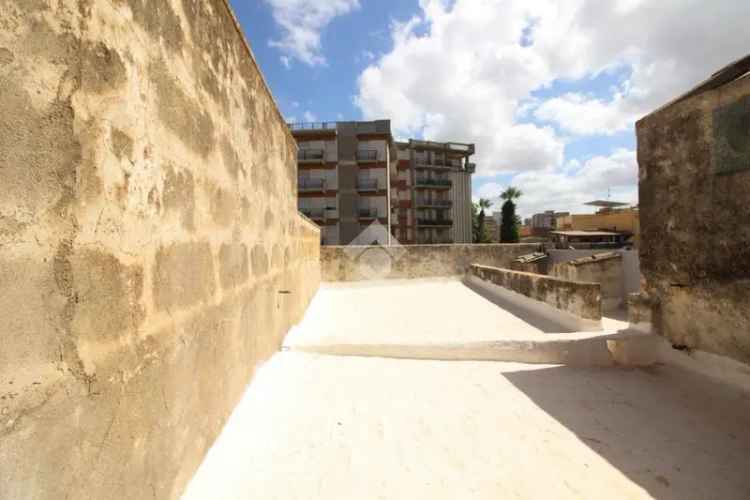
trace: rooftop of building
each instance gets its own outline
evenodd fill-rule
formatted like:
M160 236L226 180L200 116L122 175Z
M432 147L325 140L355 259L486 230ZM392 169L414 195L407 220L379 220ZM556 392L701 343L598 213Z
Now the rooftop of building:
M659 498L667 500L710 498L747 498L747 444L750 440L750 401L741 390L667 364L641 369L478 361L482 349L566 349L566 339L587 337L600 344L606 343L606 333L557 333L538 319L501 307L453 279L326 284L319 290L300 325L288 335L283 351L261 369L187 489L183 499L242 498L244 492L261 491L266 498L429 498L433 499L548 498L572 499L587 498ZM447 361L446 351L465 357Z

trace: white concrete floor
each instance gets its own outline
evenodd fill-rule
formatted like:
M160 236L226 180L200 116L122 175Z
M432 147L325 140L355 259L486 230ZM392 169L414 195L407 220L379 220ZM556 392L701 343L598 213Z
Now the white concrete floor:
M442 361L327 355L288 351L279 353L261 369L185 493L184 500L224 499L387 500L524 499L750 499L750 388L745 392L720 385L674 367L658 366L645 370L471 361ZM537 350L549 344L520 339L573 338L563 349L578 345L577 333L552 333L555 327L509 313L454 280L328 285L320 290L301 325L290 335L286 345L346 342L380 344L452 342L454 346L484 340L503 340ZM604 327L617 330L625 324L613 320Z
M328 356L287 352L278 354L260 371L185 493L183 499L310 499L331 500L372 499L627 499L631 498L747 500L750 493L750 396L673 368L658 367L647 370L589 369L507 363L426 361Z
M287 337L287 346L303 344L373 344L399 343L404 344L452 342L476 342L515 339L520 340L541 339L544 335L558 336L562 333L572 333L554 322L516 309L502 308L455 279L429 279L425 280L393 280L376 282L332 283L323 284L309 307L302 323L293 329ZM627 326L627 322L606 317L603 321L603 330L610 333Z

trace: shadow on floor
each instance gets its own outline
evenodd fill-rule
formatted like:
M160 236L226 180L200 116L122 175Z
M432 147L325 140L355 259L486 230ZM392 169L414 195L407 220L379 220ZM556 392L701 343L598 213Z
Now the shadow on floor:
M580 440L655 498L663 500L708 499L750 499L750 391L743 392L673 367L658 366L645 370L619 370L555 367L539 370L504 373L505 377L543 410L576 435Z
M578 330L571 328L553 320L543 317L537 313L526 309L487 292L480 288L475 286L469 282L463 282L463 286L512 315L544 333L571 333Z

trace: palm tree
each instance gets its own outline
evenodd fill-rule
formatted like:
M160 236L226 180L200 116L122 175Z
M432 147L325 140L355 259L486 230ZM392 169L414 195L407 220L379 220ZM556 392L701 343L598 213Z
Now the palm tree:
M518 218L515 212L516 206L514 202L523 194L521 190L510 185L500 196L505 202L502 207L501 242L506 243L516 243L520 240L518 228Z
M504 200L513 202L517 199L521 197L523 193L521 190L510 185L499 197Z
M478 219L478 243L487 243L489 239L485 231L485 209L489 209L492 205L492 202L489 200L484 198L480 198L478 205L479 210Z

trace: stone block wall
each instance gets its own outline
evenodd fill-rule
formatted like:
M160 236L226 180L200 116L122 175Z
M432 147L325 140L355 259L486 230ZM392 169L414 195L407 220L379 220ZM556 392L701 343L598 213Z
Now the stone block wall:
M296 212L296 147L224 0L8 0L0 4L0 324L0 498L178 498L260 363L277 351L285 331L300 318L319 283L319 230Z
M674 102L641 120L637 123L641 233L640 257L645 298L640 302L651 304L654 330L680 348L702 350L750 363L750 137L750 79L744 77Z
M506 269L479 265L471 265L468 275L475 277L531 299L551 306L558 310L583 319L597 321L601 319L601 292L599 283L582 282Z
M608 311L615 310L624 306L626 302L626 296L624 287L623 258L619 252L598 253L588 257L582 257L566 262L553 264L549 274L567 280L599 283L601 290L602 309Z
M472 264L480 264L499 267L509 267L515 258L538 250L540 245L532 244L457 244L453 245L411 245L387 247L375 246L322 246L321 251L321 272L323 281L355 281L375 279L407 279L463 276Z

